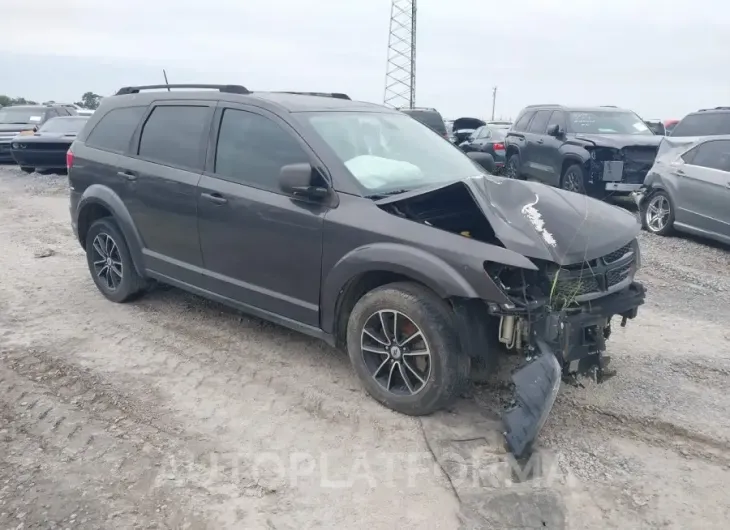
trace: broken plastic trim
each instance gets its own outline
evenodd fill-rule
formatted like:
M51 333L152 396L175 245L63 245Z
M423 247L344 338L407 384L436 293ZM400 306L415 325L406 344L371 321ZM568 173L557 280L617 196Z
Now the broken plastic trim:
M506 430L504 434L509 451L519 458L525 456L530 450L533 443L542 429L554 405L561 382L561 368L557 358L545 342L536 338L535 343L540 352L537 358L514 373L512 377L515 387L515 406L503 414L503 423Z

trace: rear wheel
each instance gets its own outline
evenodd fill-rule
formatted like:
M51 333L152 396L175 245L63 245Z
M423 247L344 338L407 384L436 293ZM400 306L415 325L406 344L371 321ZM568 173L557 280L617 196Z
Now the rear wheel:
M644 201L640 210L642 225L646 230L655 234L664 236L671 234L675 217L674 212L674 206L670 196L664 190L657 190Z
M90 226L86 238L87 263L93 280L97 287L106 298L114 302L120 303L132 300L144 290L146 283L139 275L136 270L125 239L113 219L106 217L97 220Z
M405 282L390 284L377 288L363 296L355 306L348 321L347 336L348 352L353 366L367 392L376 400L395 411L410 415L425 415L445 407L456 399L468 380L470 359L462 353L451 308L431 290L418 284Z
M34 172L35 170L35 168L34 167L24 166L20 166L21 171L22 171L29 174Z
M567 167L561 179L561 188L565 190L577 193L584 194L586 193L585 184L585 174L581 165L577 164L574 164Z

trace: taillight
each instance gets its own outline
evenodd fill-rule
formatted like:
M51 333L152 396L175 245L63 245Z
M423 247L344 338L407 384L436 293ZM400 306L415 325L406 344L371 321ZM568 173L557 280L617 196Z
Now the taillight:
M69 149L66 154L66 162L67 170L70 170L73 164L74 160L74 155L71 149Z
M493 148L496 150L505 150L505 147L503 143L495 143L494 145L493 143Z

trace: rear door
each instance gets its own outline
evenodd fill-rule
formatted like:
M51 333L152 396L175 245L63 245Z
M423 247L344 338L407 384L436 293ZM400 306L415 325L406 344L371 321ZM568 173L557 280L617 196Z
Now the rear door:
M700 145L687 158L686 163L676 169L678 188L677 207L680 211L677 215L677 220L703 231L717 233L726 237L730 236L730 140L711 140Z
M200 269L203 265L197 230L197 186L203 170L215 102L187 100L166 100L151 104L134 137L130 156L120 156L118 178L125 183L127 193L125 202L143 241L143 252L146 268L168 278L173 278L191 285L199 285L201 281Z
M539 110L531 121L527 131L525 134L526 144L521 162L523 174L529 178L535 179L544 182L548 182L550 173L544 162L544 145L546 136L545 132L553 110Z

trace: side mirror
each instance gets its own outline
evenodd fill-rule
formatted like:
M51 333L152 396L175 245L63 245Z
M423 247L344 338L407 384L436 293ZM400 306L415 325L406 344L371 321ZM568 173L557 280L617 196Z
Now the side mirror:
M547 131L547 135L555 137L561 136L562 132L559 125L557 124L553 124L548 127Z
M314 168L308 163L299 163L283 166L280 171L279 182L279 186L281 190L296 197L315 199L321 199L329 196L329 188L313 184L315 172Z

